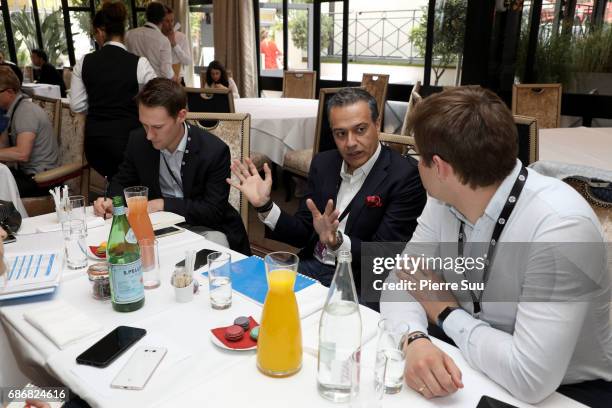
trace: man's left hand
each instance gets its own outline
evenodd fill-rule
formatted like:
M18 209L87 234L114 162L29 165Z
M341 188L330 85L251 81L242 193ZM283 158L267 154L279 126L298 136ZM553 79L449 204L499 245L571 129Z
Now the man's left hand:
M309 210L311 211L313 219L313 226L316 232L318 233L320 242L327 246L334 247L337 243L337 238L336 234L339 224L339 211L334 208L333 200L329 199L323 213L319 212L319 211L314 203L311 199L307 199L306 204Z
M167 38L168 38L170 42L172 47L176 46L175 31L173 30L167 34Z
M451 290L443 288L442 284L439 289L427 289L433 285L445 283L444 279L432 271L419 269L413 273L409 271L399 270L395 272L400 280L415 282L416 290L410 291L410 294L418 301L424 309L430 322L436 324L438 316L446 307L459 307L457 300ZM427 288L421 289L420 282L429 281Z
M164 200L162 199L156 199L148 201L148 212L151 213L162 211L164 210Z

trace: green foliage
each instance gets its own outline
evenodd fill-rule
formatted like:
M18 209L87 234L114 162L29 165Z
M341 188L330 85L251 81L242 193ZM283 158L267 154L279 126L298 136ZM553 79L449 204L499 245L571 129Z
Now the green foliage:
M441 7L435 10L433 54L432 68L434 72L435 80L435 85L437 85L446 68L457 61L458 54L462 54L464 41L467 0L446 0ZM419 51L420 55L425 55L428 12L427 7L422 7L423 12L419 24L414 27L410 34L409 39Z
M290 29L293 44L299 49L303 50L307 50L308 46L308 13L304 10L289 10L289 31ZM326 49L328 48L333 37L333 18L328 15L321 15L321 49Z
M5 59L10 60L10 56L8 54L8 46L4 24L4 20L1 17L2 17L0 12L0 50L4 53L5 57Z
M67 48L61 9L59 9L45 16L41 23L41 27L44 49L48 56L49 63L56 66L60 60L60 55L67 53ZM15 46L19 50L18 59L20 64L26 64L30 57L26 55L21 45L25 45L29 53L33 49L38 48L36 30L33 17L31 12L26 10L24 5L22 10L11 13L11 19L14 32L21 35L15 37Z
M612 72L612 25L608 24L593 29L587 35L577 38L574 44L573 56L574 60L573 63L575 72Z

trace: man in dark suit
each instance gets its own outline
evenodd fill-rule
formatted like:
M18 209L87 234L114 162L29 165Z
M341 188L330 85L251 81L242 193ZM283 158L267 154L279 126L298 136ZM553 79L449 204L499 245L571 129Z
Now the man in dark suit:
M192 228L209 239L243 253L250 255L250 248L245 229L239 214L228 202L229 187L224 181L230 174L230 148L215 136L200 128L185 123L187 97L183 87L169 79L157 78L148 82L137 96L139 119L143 127L131 132L123 161L109 186L110 196L123 196L123 188L142 184L149 188L149 212L168 211L184 216ZM100 215L112 212L112 200L99 198L94 205L95 212Z
M62 76L54 66L48 62L48 58L46 52L40 49L33 49L31 52L31 60L34 67L34 79L39 83L55 85L59 85L62 98L66 97L66 87L64 82Z
M360 286L361 241L408 241L411 237L426 201L426 194L420 180L416 161L381 145L378 138L379 121L376 100L363 89L345 88L332 97L328 103L327 110L335 143L337 148L317 154L311 163L306 194L300 203L298 211L292 216L279 209L270 198L272 180L270 169L264 166L265 178L261 178L253 164L247 158L246 163L234 162L231 169L241 183L232 185L241 191L258 212L267 229L267 236L300 248L300 272L315 278L325 285L329 285L334 273L335 256L342 250L351 250L356 286Z

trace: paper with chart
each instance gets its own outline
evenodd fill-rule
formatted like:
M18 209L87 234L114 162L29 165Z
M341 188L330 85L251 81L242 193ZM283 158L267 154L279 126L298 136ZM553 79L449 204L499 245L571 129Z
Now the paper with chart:
M0 295L22 292L26 292L54 287L58 285L62 268L62 258L60 253L55 252L39 252L35 253L14 253L5 255L6 269L0 288Z

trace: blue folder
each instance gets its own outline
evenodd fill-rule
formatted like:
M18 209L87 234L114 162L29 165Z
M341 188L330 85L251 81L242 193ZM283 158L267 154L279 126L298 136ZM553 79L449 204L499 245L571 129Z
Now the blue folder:
M263 304L268 290L268 286L267 281L264 262L262 258L255 256L251 256L242 260L231 263L231 271L232 289L235 290L259 303ZM316 283L316 280L305 276L301 274L297 274L294 291L298 292L303 289ZM202 275L207 276L207 272L203 272Z

